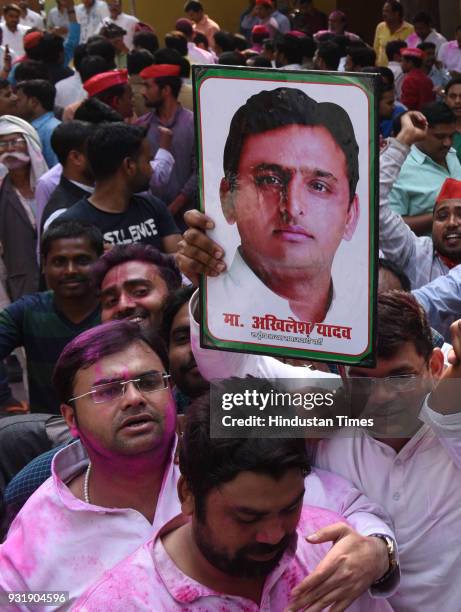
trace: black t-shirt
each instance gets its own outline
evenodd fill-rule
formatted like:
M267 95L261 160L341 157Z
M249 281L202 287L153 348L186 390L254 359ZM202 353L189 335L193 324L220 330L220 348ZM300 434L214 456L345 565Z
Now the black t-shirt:
M91 204L86 197L81 199L60 216L59 220L81 220L97 226L103 234L105 241L114 244L129 244L139 242L152 245L158 249L163 251L162 238L179 232L172 216L165 204L157 198L145 194L141 195L137 194L132 197L126 211L122 213L111 213L100 210Z

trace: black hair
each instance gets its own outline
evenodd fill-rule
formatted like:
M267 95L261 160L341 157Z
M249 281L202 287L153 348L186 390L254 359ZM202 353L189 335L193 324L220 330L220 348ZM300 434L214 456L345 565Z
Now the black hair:
M376 53L374 49L370 47L366 46L366 47L358 47L352 48L348 46L347 53L351 58L353 65L362 68L366 66L374 66L376 62Z
M107 179L116 173L126 158L137 159L141 151L142 143L145 137L146 132L145 128L122 123L101 124L90 136L88 140L88 159L96 181Z
M184 4L184 12L190 12L188 11L198 12L203 10L203 6L201 2L197 0L190 0Z
M106 275L112 268L127 262L134 261L139 261L149 263L157 267L170 292L177 290L181 286L182 278L173 256L165 254L161 252L153 246L139 243L134 243L129 245L117 245L104 254L92 267L92 282L94 287L99 290Z
M188 53L188 43L187 39L184 34L178 31L174 31L166 34L165 37L165 46L169 49L173 49L179 52L184 58Z
M410 55L406 56L402 56L402 61L405 60L411 63L415 68L419 68L421 67L423 63L423 59L421 58Z
M74 114L74 119L94 124L123 122L123 117L117 112L109 106L97 98L95 97L90 97L82 102Z
M236 112L232 118L224 150L223 163L225 177L228 181L231 189L235 188L237 184L239 161L245 138L249 135L263 133L280 127L293 125L312 126L321 126L326 128L345 155L349 181L350 202L354 197L359 176L358 157L359 148L355 136L353 127L349 116L343 108L337 104L326 102L318 103L302 91L297 89L281 87L270 91L262 91L250 97Z
M115 58L115 54L116 52L114 46L106 39L102 37L98 37L97 39L92 42L88 42L87 47L87 53L89 56L96 55L104 58L109 66L109 69L116 69Z
M424 106L421 110L422 114L426 117L429 127L433 127L440 124L451 124L456 122L456 117L452 109L449 108L448 105L443 102L434 102Z
M381 86L386 87L388 86L393 88L395 80L394 74L390 68L381 66L366 66L361 69L361 72L370 73L378 73L382 78Z
M299 38L291 34L285 34L275 39L275 45L276 51L283 54L286 58L289 64L294 64L296 63L301 64L303 57L303 48L301 42Z
M159 47L158 38L155 33L147 31L143 31L135 33L133 40L133 45L136 47L140 47L149 51L153 54L157 51Z
M118 320L102 324L87 330L72 340L66 345L57 362L53 374L52 381L61 403L68 404L70 399L73 395L73 388L76 375L79 370L90 367L103 358L123 351L135 343L142 342L148 345L159 357L167 372L169 367L168 354L163 340L158 335L151 332L147 333L137 324L126 320Z
M432 42L422 42L417 45L417 49L418 48L424 51L427 51L431 49L434 50L436 49L436 45Z
M193 42L198 46L199 44L203 44L207 51L209 48L209 43L208 39L204 33L200 32L195 32L194 35Z
M43 79L31 79L33 80L19 82L16 89L23 91L24 95L29 98L36 98L44 109L49 112L53 110L56 94L56 89L53 84Z
M237 66L244 66L246 61L245 56L237 51L228 51L220 54L218 60L218 64L222 65Z
M420 11L414 16L413 20L413 24L418 23L423 23L428 26L432 25L432 19L430 15L426 12L424 11Z
M392 12L396 12L399 13L400 18L402 19L404 14L404 10L403 6L400 1L401 0L386 0L384 4L389 4L392 11Z
M236 47L235 39L233 34L229 32L221 31L217 31L213 37L215 42L220 48L223 52L230 51L234 51Z
M41 61L30 59L19 62L15 71L15 78L17 83L21 82L33 80L48 80L49 74L47 66Z
M379 258L379 268L390 272L396 277L400 284L403 291L407 292L411 292L411 284L409 279L407 275L395 264L391 261L387 259L383 258Z
M49 64L55 64L62 61L62 55L64 52L64 41L62 37L56 34L48 32L45 32L39 44L41 60Z
M79 67L79 73L83 84L84 83L95 75L110 71L111 67L107 60L101 56L95 55L83 57Z
M151 66L154 62L154 57L152 53L146 49L141 49L130 51L127 55L127 67L129 75L137 75L145 68Z
M164 307L163 312L161 333L168 347L173 320L183 305L189 302L196 289L194 286L190 285L189 286L181 287L172 292L171 290Z
M242 51L244 51L249 48L249 46L248 42L245 37L241 34L239 33L234 33L235 50Z
M193 495L198 520L204 522L206 498L211 491L236 478L241 472L248 471L266 475L276 480L282 478L288 470L299 469L304 478L311 470L304 440L297 438L218 438L210 436L210 421L211 411L220 410L219 399L226 392L235 393L235 380L221 381L216 393L211 394L207 392L192 402L188 409L183 434L179 447L179 459L180 471ZM234 408L240 417L246 413L240 408ZM269 390L273 389L268 382L263 388Z
M51 136L51 146L57 157L59 162L64 166L71 151L76 150L80 152L84 151L86 147L86 143L93 128L91 124L85 122L73 120L74 121L63 122L55 128Z
M183 56L175 49L169 48L160 49L155 53L154 58L156 64L166 64L175 65L179 66L181 70L180 75L181 78L189 78L190 74L190 64L188 60ZM158 79L155 80L158 82Z
M407 42L400 40L394 40L387 43L385 49L386 54L388 61L392 61L395 54L400 53L403 48L407 48Z
M302 50L302 54L303 58L313 59L314 55L317 48L317 44L311 36L307 35L299 39Z
M118 84L108 88L96 94L94 97L96 97L104 103L111 106L114 99L120 99L125 93L129 84L124 84Z
M52 222L44 233L41 238L41 245L40 252L43 260L45 260L51 249L52 243L57 240L64 239L78 238L82 237L87 238L92 248L99 258L103 254L104 250L103 236L98 227L86 222L78 220L62 220L58 217L55 221Z
M255 67L272 68L272 64L269 59L265 57L262 55L256 55L252 57L250 57L247 61L247 65L249 65Z
M73 61L75 69L80 73L80 66L82 61L86 56L87 58L87 43L83 43L76 46L74 52L73 57Z
M424 310L411 293L397 290L389 290L378 294L377 356L386 359L393 358L406 343L413 344L417 353L423 357L427 363L432 355L433 347L433 336Z
M155 77L155 83L162 89L167 86L169 86L172 94L175 99L177 99L179 95L182 84L182 80L181 77L166 76L164 77Z
M317 51L318 57L322 59L325 62L327 70L337 71L341 57L341 52L339 47L336 43L329 41L319 43Z
M447 95L451 87L455 86L456 85L461 85L461 75L460 77L456 77L450 80L447 84L444 89L445 95Z

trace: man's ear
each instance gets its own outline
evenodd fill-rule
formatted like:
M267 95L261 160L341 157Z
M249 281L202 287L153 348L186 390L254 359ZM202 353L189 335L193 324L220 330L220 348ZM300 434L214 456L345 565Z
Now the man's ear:
M359 200L357 194L355 194L351 202L350 201L348 212L347 212L345 229L343 235L343 239L347 241L351 240L354 234L359 220L360 214L360 209Z
M178 495L181 505L181 509L183 514L187 516L192 516L194 512L194 497L184 477L181 475L179 478L177 486Z
M444 354L440 348L434 348L431 355L429 362L429 368L432 375L437 381L440 378L444 370L445 366Z
M78 438L79 436L78 426L74 408L68 404L62 403L60 406L61 413L71 433L74 438Z
M235 213L235 209L233 201L233 195L230 184L228 179L222 177L220 185L220 199L223 213L226 220L229 224L235 224L236 220Z
M131 177L137 172L136 163L132 158L128 157L125 157L122 163L122 167L124 171L127 176Z

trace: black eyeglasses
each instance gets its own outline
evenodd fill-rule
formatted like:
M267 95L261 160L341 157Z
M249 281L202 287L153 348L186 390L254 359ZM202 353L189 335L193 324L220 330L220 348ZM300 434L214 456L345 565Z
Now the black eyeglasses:
M90 395L94 403L98 404L116 400L122 397L125 393L126 387L129 383L133 383L138 391L142 393L152 393L167 388L170 375L165 372L150 371L140 374L137 378L128 380L121 380L110 382L95 386L88 392L70 399L67 402L71 402Z

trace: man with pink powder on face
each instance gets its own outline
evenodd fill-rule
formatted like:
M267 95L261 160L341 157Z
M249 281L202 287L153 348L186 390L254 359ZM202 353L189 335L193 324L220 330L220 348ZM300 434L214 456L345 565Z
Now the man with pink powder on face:
M178 485L182 513L171 521L147 543L104 575L75 605L74 610L81 612L124 612L128 610L166 612L185 610L205 612L256 612L260 610L279 612L290 609L290 591L324 559L329 549L329 543L317 543L312 534L337 522L336 527L347 529L343 518L334 512L305 504L305 494L309 487L306 475L311 471L303 439L252 438L248 439L210 438L210 410L218 409L219 399L215 396L213 404L209 394L195 401L188 413L179 453L181 475ZM350 612L372 612L392 610L385 599L373 599L366 592L347 607ZM235 384L232 380L222 385L224 390L235 391ZM244 417L245 408L237 412Z
M173 461L175 407L166 384L167 358L160 343L154 337L151 350L145 343L145 334L136 323L124 320L97 327L79 336L66 347L57 365L54 381L62 402L62 412L71 430L80 440L58 452L53 461L52 475L30 498L13 522L6 541L0 548L0 591L69 591L70 600L61 609L66 609L107 571L143 544L180 511L176 488L179 472ZM326 508L346 518L352 526L331 527L321 541L338 540L324 560L323 569L330 577L325 588L337 588L337 583L344 583L352 600L388 571L389 559L385 542L374 534L394 537L383 512L340 476L316 469L306 479L306 503ZM353 588L342 579L345 571L353 576ZM389 585L384 584L381 590L387 594ZM14 609L28 610L26 605Z
M173 459L175 446L176 409L168 383L168 357L162 341L156 336L147 337L134 322L118 321L104 324L83 333L67 345L56 365L54 383L61 401L62 413L73 435L81 439L61 450L54 458L51 477L33 495L13 522L6 540L0 547L0 592L49 590L69 592L69 602L63 605L63 610L104 572L145 542L154 532L179 512L176 490L178 475ZM13 609L29 609L26 603Z

